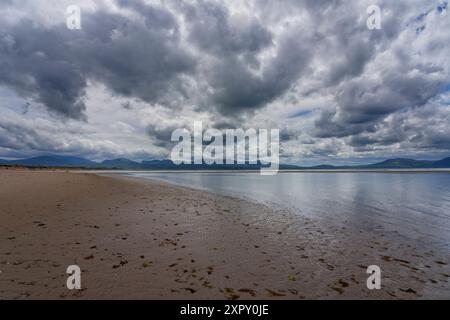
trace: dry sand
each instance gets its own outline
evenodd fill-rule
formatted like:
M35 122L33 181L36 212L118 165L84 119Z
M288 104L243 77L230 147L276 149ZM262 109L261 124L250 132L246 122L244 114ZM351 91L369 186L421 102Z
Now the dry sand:
M7 299L297 299L349 299L450 298L448 253L425 247L396 235L377 230L369 233L343 226L338 226L304 217L300 214L278 210L231 197L130 178L103 176L88 173L0 170L0 299ZM69 291L66 287L66 267L73 264L79 265L82 270L82 290ZM382 290L368 290L366 286L366 267L372 264L378 264L382 270Z

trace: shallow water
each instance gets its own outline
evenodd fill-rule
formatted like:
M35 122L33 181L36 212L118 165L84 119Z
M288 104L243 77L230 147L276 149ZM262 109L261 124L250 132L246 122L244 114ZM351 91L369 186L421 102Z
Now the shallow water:
M363 225L368 228L381 228L395 232L413 239L438 244L450 248L450 173L386 173L354 172L337 173L301 172L280 173L274 176L262 176L258 173L216 172L212 173L189 172L157 173L153 172L143 173L127 173L142 178L161 180L178 185L222 193L289 208L296 212L342 224Z

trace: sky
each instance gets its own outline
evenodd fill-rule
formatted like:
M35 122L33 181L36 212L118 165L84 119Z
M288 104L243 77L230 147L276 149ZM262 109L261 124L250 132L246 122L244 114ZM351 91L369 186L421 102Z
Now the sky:
M135 160L168 158L173 145L169 137L176 128L192 128L194 121L202 121L204 128L275 128L280 130L280 162L307 165L324 163L343 164L367 163L388 158L440 159L450 155L450 18L446 2L415 0L380 1L270 0L185 1L105 0L1 0L0 6L0 158L12 159L48 154L73 155L95 160L123 157ZM68 29L66 9L70 5L80 6L81 29ZM381 29L369 29L367 7L379 5Z

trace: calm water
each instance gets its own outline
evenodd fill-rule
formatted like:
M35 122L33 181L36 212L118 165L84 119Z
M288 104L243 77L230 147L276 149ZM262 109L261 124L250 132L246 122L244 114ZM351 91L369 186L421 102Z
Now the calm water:
M386 229L414 239L434 242L450 248L450 174L446 173L308 173L304 172L288 173L280 173L274 176L262 176L257 173L195 173L129 173L144 178L161 180L169 183L242 197L257 201L290 208L295 212L328 220L332 222L346 224L362 224L369 227Z

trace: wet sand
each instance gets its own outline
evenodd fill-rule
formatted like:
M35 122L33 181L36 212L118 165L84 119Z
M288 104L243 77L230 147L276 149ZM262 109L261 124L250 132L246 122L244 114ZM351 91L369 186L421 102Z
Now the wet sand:
M450 298L450 255L446 251L416 243L397 234L375 229L370 231L314 220L295 213L216 194L131 178L59 171L42 171L0 170L0 299L321 299L415 299ZM380 265L382 272L381 290L369 290L366 286L366 267L373 264ZM66 267L73 264L80 265L82 290L67 290L66 285Z

